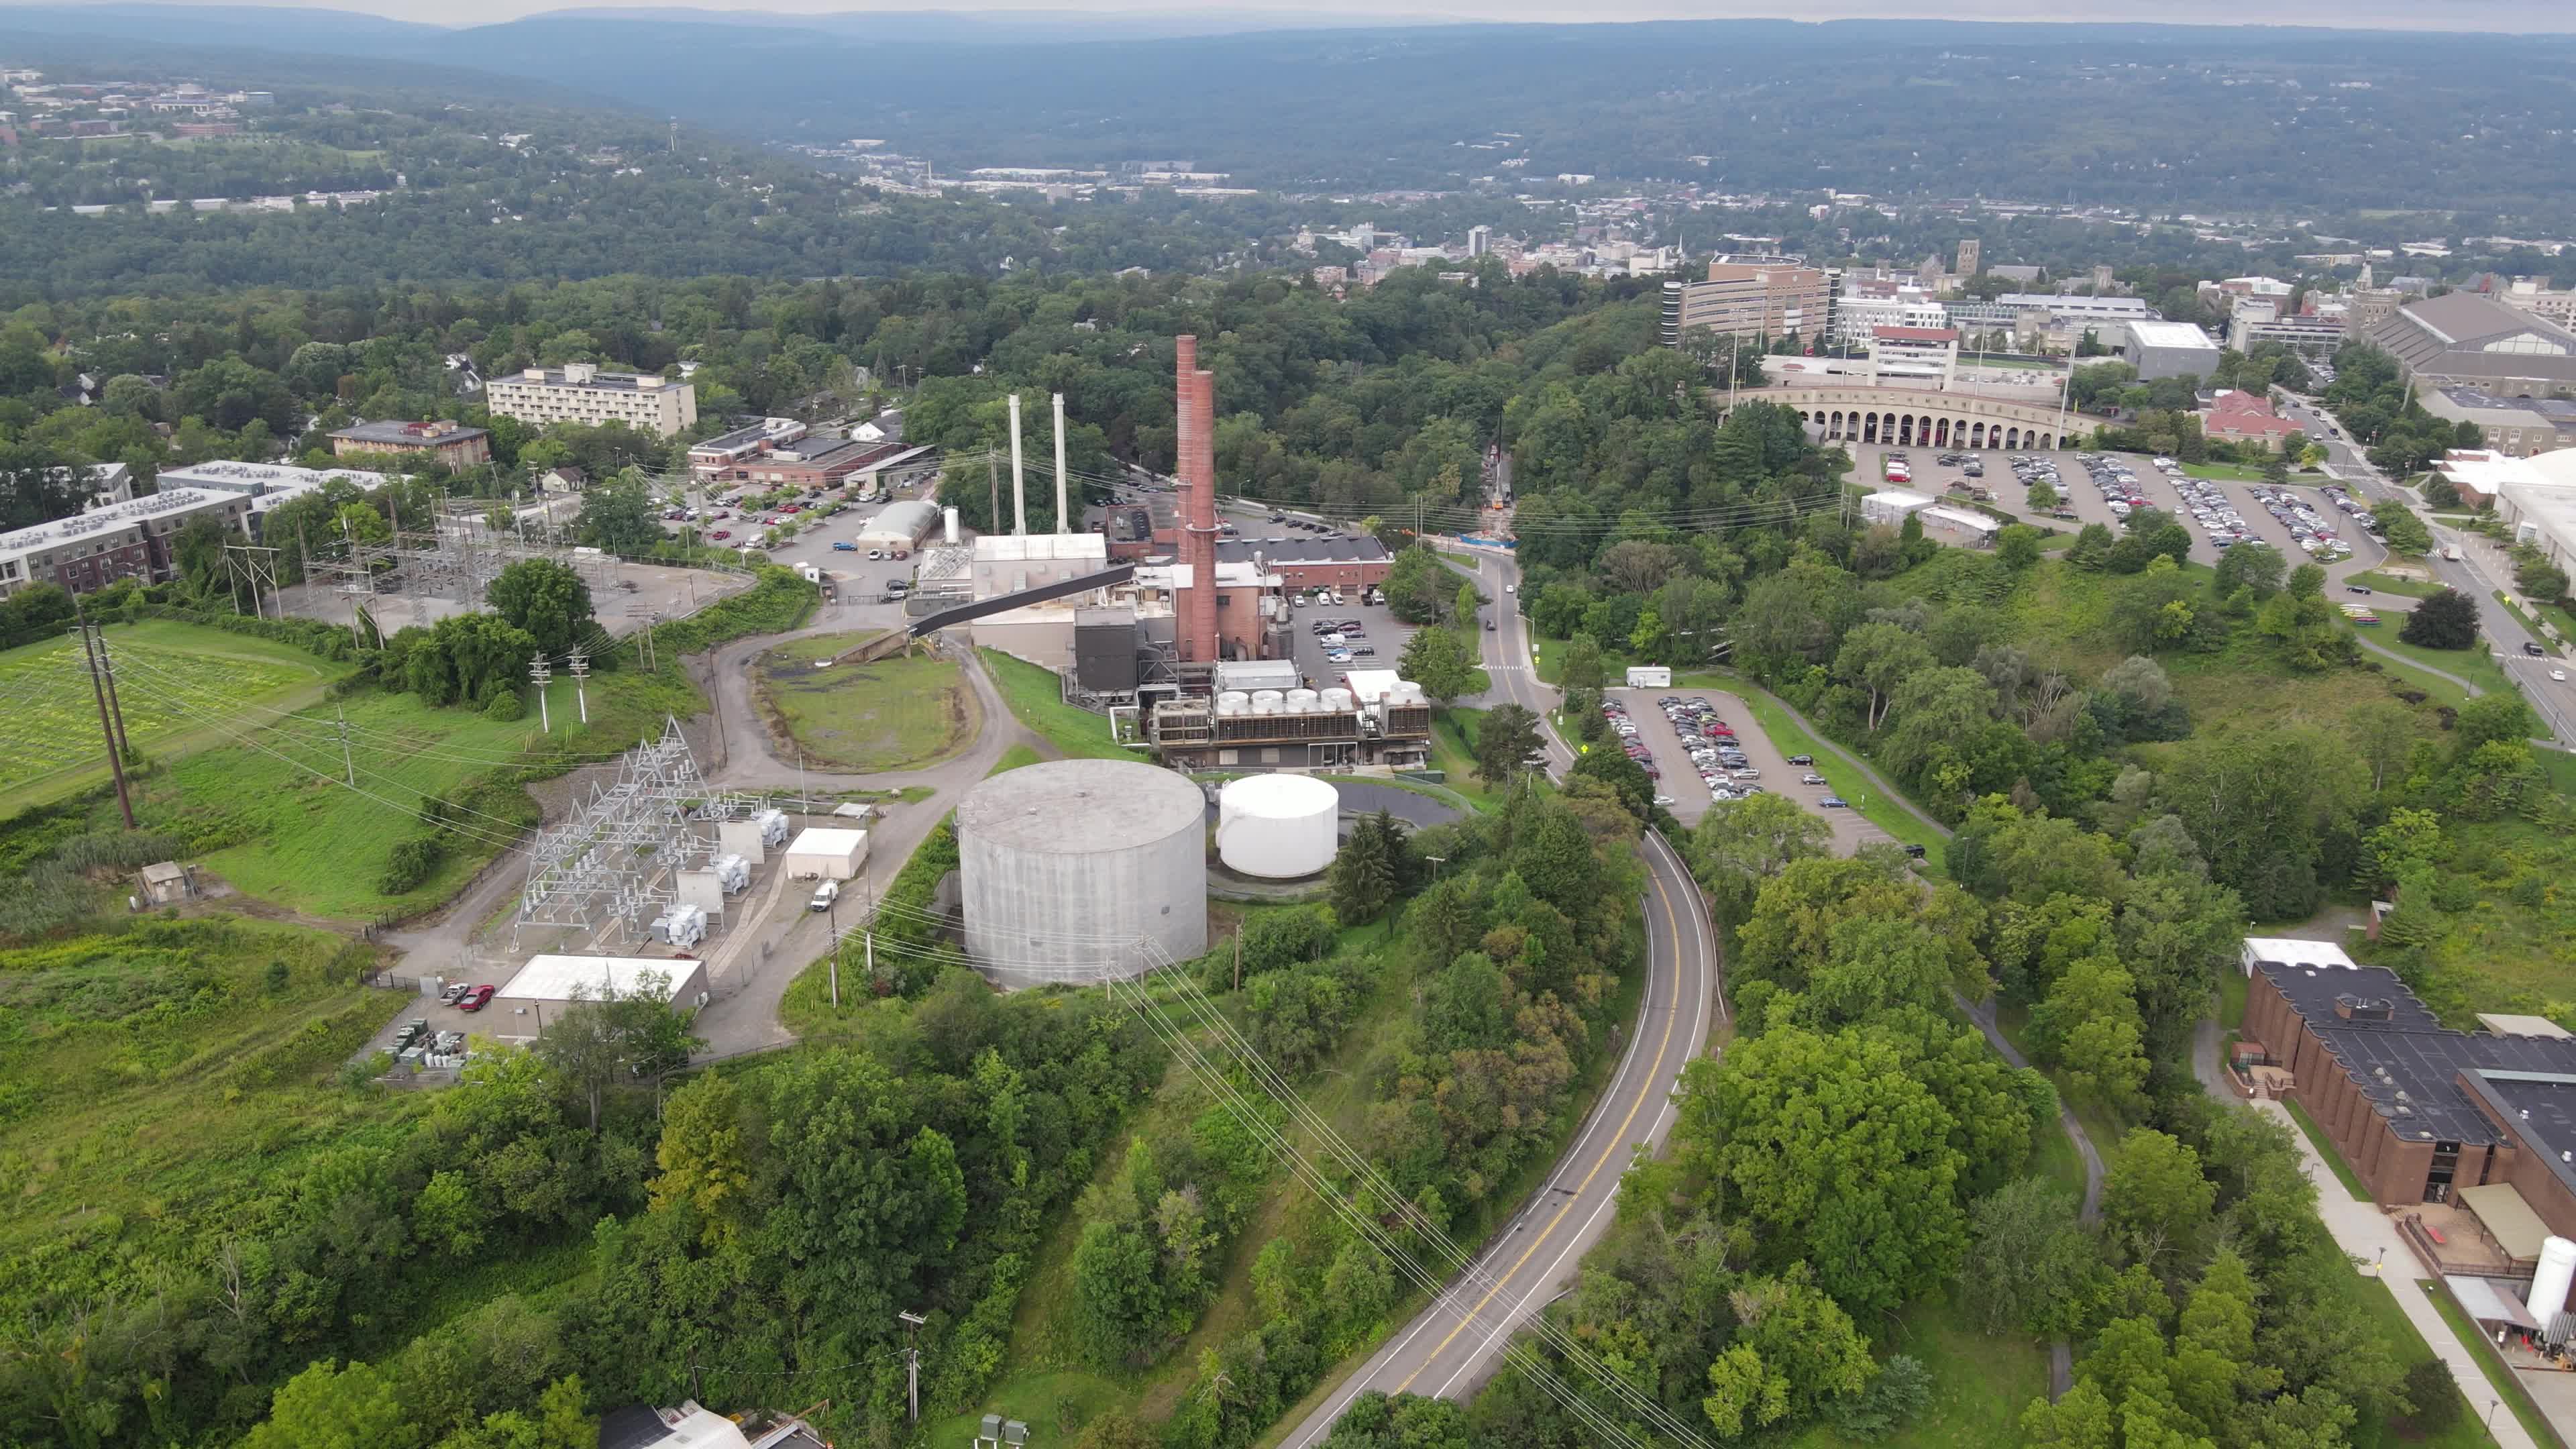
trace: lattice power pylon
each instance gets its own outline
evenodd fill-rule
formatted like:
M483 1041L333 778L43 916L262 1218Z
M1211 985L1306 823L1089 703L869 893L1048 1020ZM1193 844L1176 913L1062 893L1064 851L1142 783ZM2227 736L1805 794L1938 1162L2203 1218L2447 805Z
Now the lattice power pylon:
M530 849L527 882L513 928L514 947L524 927L556 927L592 932L619 926L638 941L653 918L676 899L676 873L712 849L704 826L718 815L719 799L706 783L676 720L667 717L664 733L623 756L616 781L594 787L574 819L540 833Z

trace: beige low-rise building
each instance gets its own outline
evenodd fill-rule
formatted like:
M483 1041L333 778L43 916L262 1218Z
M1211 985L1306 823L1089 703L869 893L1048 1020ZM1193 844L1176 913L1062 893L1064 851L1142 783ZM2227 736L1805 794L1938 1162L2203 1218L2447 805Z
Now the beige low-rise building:
M697 410L693 384L668 380L656 375L602 371L592 364L570 363L559 369L531 368L514 375L491 378L485 386L488 411L541 427L563 422L592 426L617 422L667 438L697 423Z

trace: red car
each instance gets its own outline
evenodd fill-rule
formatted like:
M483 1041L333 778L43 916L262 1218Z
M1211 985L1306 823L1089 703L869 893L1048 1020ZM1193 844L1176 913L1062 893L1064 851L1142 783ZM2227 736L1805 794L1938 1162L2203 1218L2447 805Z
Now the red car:
M491 984L481 984L474 987L457 1001L457 1009L464 1011L478 1011L492 999L497 989Z
M731 530L719 529L711 532L708 536L713 540L726 540L733 536Z
M908 559L908 550L899 548L892 551L891 558L895 560L904 560Z

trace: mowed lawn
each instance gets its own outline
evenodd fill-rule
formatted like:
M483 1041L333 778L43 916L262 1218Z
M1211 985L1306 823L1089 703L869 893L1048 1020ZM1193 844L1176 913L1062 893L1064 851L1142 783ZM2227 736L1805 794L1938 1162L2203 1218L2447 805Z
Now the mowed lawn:
M1046 739L1065 757L1141 759L1143 752L1122 747L1111 739L1108 719L1064 702L1057 675L994 649L978 649L979 658L1015 718L1031 732Z
M875 772L917 769L950 756L974 741L980 726L980 710L956 663L931 655L900 656L871 663L817 666L875 636L871 633L846 633L792 640L763 655L755 681L765 713L785 730L810 763L820 768Z
M167 754L205 740L207 719L254 706L285 708L307 702L351 669L291 645L175 621L153 620L105 629L127 741L146 755ZM38 803L103 778L108 772L95 695L78 639L70 635L0 653L0 780L0 796L16 806Z

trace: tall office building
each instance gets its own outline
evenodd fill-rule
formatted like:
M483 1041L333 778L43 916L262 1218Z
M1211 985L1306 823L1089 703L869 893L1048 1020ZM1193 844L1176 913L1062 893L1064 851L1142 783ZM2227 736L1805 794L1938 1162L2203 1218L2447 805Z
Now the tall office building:
M1678 346L1684 333L1698 327L1739 338L1817 337L1825 330L1828 297L1826 273L1794 258L1727 256L1711 261L1705 282L1666 282L1663 297L1662 340L1668 346Z
M1492 241L1492 227L1485 225L1478 225L1470 228L1467 234L1467 255L1471 258L1485 255L1490 252Z

